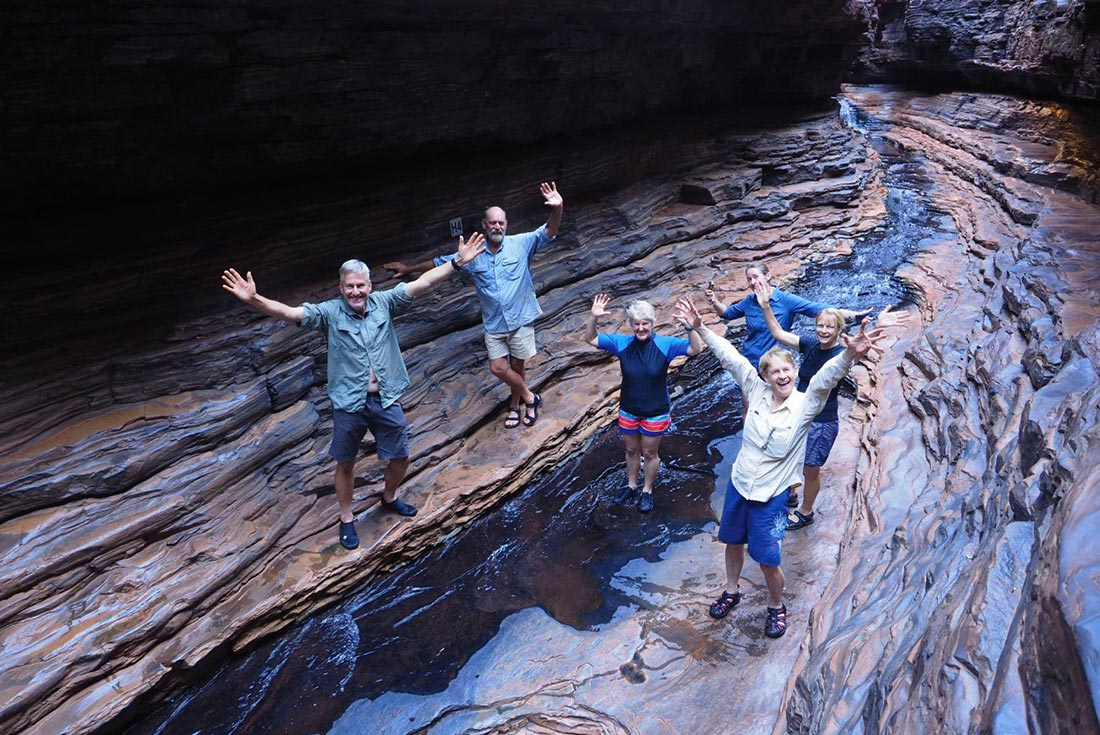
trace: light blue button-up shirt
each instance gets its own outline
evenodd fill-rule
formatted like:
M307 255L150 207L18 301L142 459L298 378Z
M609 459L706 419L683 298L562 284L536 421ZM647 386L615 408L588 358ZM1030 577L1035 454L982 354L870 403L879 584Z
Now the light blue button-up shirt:
M505 236L495 255L487 249L460 269L473 282L479 298L485 332L492 334L505 334L530 324L542 314L535 292L529 266L530 258L552 239L543 225L533 232ZM454 254L436 257L433 262L438 266L453 259Z
M304 315L300 326L325 331L327 338L327 364L328 390L333 408L351 412L361 411L365 408L372 368L377 379L383 408L392 405L409 386L410 380L400 349L392 317L407 309L413 300L404 284L398 284L394 289L370 293L364 315L360 316L341 298L329 300L319 304L303 303Z
M763 354L778 344L777 340L772 336L755 294L750 294L738 302L728 306L722 318L729 320L744 316L746 328L746 334L741 353L754 367L758 367L759 361ZM827 306L783 291L773 287L769 302L777 321L784 330L789 331L797 314L815 318Z

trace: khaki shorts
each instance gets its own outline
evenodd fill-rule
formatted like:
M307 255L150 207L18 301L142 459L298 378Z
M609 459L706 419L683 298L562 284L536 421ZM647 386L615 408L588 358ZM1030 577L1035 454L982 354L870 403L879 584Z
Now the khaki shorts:
M490 360L511 357L523 360L533 357L537 351L533 326L527 325L511 332L500 334L485 333L485 343Z

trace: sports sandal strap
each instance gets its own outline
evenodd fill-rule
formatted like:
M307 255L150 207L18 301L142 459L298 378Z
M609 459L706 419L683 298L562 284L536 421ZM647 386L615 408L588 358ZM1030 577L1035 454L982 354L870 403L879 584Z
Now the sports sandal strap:
M723 591L719 598L712 603L709 609L709 614L714 618L719 619L723 618L740 602L741 594L737 592L731 594L727 591Z

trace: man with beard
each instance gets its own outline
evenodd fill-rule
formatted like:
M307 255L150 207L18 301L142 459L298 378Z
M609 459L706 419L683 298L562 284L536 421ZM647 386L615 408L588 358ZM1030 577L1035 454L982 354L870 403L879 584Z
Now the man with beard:
M530 258L556 236L562 220L563 200L554 182L542 182L539 191L552 211L546 223L534 231L515 235L507 235L507 218L504 210L496 206L486 209L482 223L487 247L479 256L461 266L461 271L473 281L481 307L490 372L509 387L511 393L505 427L533 426L538 419L543 399L526 384L525 362L537 352L533 323L542 312L537 300L530 271ZM402 262L385 263L384 267L394 272L399 278L444 264L456 256L446 255L430 261L408 265Z
M359 546L352 508L357 451L368 429L375 438L379 458L387 460L381 506L402 516L414 516L418 509L396 498L396 492L409 467L409 443L407 423L399 398L410 382L392 320L416 299L484 252L484 237L475 232L467 243L460 237L458 252L441 265L431 269L412 282L381 292L374 292L367 265L359 260L348 260L340 267L339 286L341 297L316 304L306 302L296 308L259 295L251 271L244 278L233 268L223 271L223 288L247 305L271 317L326 333L328 390L332 404L334 425L330 454L336 462L334 486L339 507L339 541L349 551Z

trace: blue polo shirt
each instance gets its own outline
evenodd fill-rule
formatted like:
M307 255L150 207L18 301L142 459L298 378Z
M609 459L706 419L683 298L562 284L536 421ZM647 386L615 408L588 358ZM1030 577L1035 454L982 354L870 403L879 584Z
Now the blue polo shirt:
M686 339L653 334L651 338L643 341L638 340L632 335L599 333L597 347L619 357L622 376L620 403L622 410L642 418L652 418L670 413L670 401L667 385L668 366L675 357L688 354L690 342Z
M728 320L744 317L746 326L746 334L741 352L750 362L754 368L759 369L759 360L767 351L778 344L768 329L762 310L756 300L755 294L750 294L737 303L728 306L723 317ZM797 314L815 318L826 306L785 292L777 288L773 288L769 301L772 310L778 322L784 330L789 331Z
M329 300L319 304L303 303L300 307L305 311L300 326L324 331L327 338L327 364L328 390L333 408L351 412L363 411L366 404L370 373L372 367L378 381L382 406L393 405L411 382L401 354L392 317L407 309L413 300L404 283L384 292L374 291L369 295L364 315L360 316L341 298Z
M543 313L537 301L529 266L530 258L552 239L543 225L533 232L505 236L495 255L487 249L461 268L461 272L473 281L480 303L485 332L492 334L506 334L531 323ZM454 259L454 254L435 257L433 264L437 266Z
M798 348L802 356L798 374L797 390L806 392L811 379L830 359L843 352L845 348L842 342L827 350L823 350L820 342L816 336L800 336ZM838 422L838 401L839 385L833 388L820 412L814 418L813 423Z

